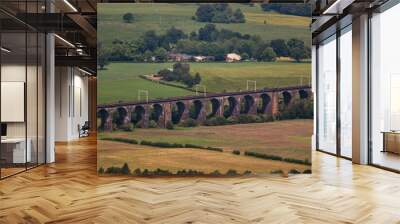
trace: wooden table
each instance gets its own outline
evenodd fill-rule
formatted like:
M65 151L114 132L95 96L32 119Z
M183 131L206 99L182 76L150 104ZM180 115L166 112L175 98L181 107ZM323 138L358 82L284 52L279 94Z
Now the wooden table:
M400 131L384 131L380 133L384 134L383 135L383 151L381 152L389 152L393 153L400 154Z

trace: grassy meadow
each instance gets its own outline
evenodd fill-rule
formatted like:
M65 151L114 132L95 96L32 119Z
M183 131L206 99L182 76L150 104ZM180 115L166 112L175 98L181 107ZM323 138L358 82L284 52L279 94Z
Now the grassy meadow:
M154 73L161 69L171 65L160 64L156 63L113 63L108 65L106 70L98 70L98 104L107 103L114 103L122 101L138 101L138 90L149 90L149 98L153 99L160 98L165 98L179 96L184 96L194 94L193 92L179 88L158 84L154 82L142 79L138 76Z
M179 7L175 4L171 3L167 4L139 3L140 4L118 3L111 4L103 3L98 5L98 41L102 42L108 47L114 39L124 40L134 40L148 30L154 30L159 33L163 33L172 26L174 26L188 33L192 31L196 31L206 24L191 19L195 14L198 4L179 3ZM266 40L279 39L289 39L295 37L304 41L309 47L310 43L310 32L309 30L310 18L297 16L285 15L272 12L263 12L259 4L252 6L242 4L231 4L233 9L240 8L246 17L246 24L236 23L227 24L215 23L218 29L223 28L228 29L246 34L258 35ZM135 19L133 23L124 23L122 20L122 15L129 12L134 13ZM152 8L148 5L152 4Z
M311 75L311 63L276 62L255 62L225 63L190 63L191 73L199 72L202 78L201 85L206 86L208 92L238 91L246 89L246 80L252 80L257 81L257 88L270 87L278 87L305 84L309 84ZM155 73L164 68L171 68L174 63L112 63L104 70L99 70L98 78L98 103L110 103L122 101L134 101L138 100L138 89L148 90L150 99L174 97L181 96L194 95L194 92L180 88L160 84L138 77L141 75L147 75Z

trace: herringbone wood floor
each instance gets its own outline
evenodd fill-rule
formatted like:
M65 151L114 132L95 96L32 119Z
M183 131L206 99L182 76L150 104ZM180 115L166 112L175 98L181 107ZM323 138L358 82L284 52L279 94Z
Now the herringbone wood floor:
M174 178L156 179L113 177L98 177L96 173L96 147L94 138L89 138L82 141L57 145L57 163L40 167L22 174L0 181L0 223L152 223L307 223L400 223L400 175L366 166L353 165L348 161L317 152L313 152L313 174L292 176L288 178L277 177L216 179L192 178Z

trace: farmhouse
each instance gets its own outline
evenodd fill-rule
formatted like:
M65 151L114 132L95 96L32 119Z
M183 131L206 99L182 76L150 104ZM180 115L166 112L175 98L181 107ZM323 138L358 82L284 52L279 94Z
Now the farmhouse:
M239 61L241 60L241 56L235 53L230 53L226 55L225 60L228 62L232 62Z
M202 62L207 60L207 57L205 56L194 56L193 59L197 62Z

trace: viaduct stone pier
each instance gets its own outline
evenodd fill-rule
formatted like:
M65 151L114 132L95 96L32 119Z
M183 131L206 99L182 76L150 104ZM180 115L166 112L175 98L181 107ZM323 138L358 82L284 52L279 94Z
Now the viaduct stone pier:
M312 97L311 86L295 86L293 87L277 88L265 89L253 91L231 92L200 95L192 96L153 100L146 102L140 102L109 104L98 105L97 110L97 114L100 119L100 128L103 130L112 130L114 126L119 126L132 123L139 127L148 127L150 120L155 121L158 127L165 127L167 123L173 120L177 123L184 121L190 118L200 123L211 117L226 117L237 116L241 114L246 114L250 115L263 114L269 115L275 117L279 112L279 104L289 105L296 99L306 99Z

